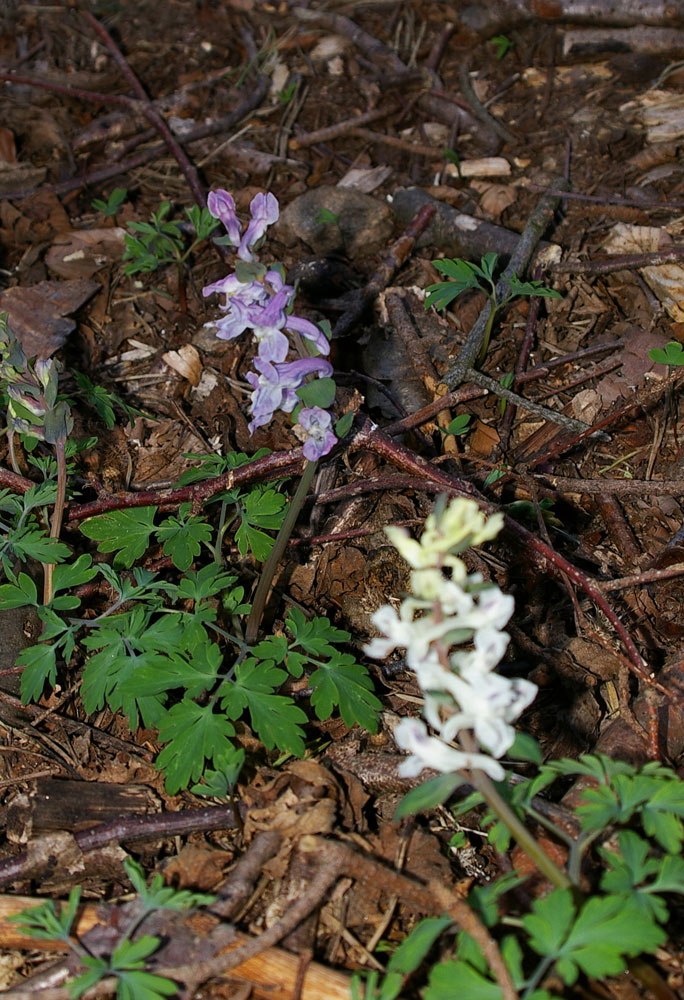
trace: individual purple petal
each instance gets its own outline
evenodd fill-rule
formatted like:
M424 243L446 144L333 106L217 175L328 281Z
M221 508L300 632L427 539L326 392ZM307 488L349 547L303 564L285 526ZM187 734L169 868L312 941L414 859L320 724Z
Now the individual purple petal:
M330 351L330 345L323 331L313 323L303 318L292 315L286 316L285 328L299 333L306 339L313 343L315 348L321 354L327 355Z
M252 419L249 425L249 431L252 435L256 428L270 422L274 412L282 403L283 389L279 382L277 368L269 362L259 358L254 358L254 364L260 374L248 372L245 377L255 391L251 394L252 406Z
M240 336L243 332L251 327L252 321L249 306L241 301L235 296L230 302L229 308L225 316L222 317L216 322L217 332L216 336L220 339L230 340Z
M259 345L258 353L261 358L268 361L284 362L289 349L289 342L286 336L281 332L285 321L284 307L289 299L289 292L282 290L273 296L265 306L254 306L251 311L253 333Z
M265 361L274 362L283 362L287 356L290 346L288 339L281 331L274 327L261 327L257 337L258 343L258 356ZM258 331L254 328L255 336Z
M279 214L279 208L278 201L272 193L263 194L259 192L252 200L250 207L252 217L242 238L238 250L238 256L244 260L252 260L253 256L248 249L255 244L264 234L269 226L278 220Z
M274 293L285 290L291 295L295 294L293 286L285 284L281 272L276 269L270 269L266 271L265 282L270 285Z
M329 412L319 407L315 406L310 408L305 408L300 411L298 417L298 423L302 426L309 436L303 446L303 455L310 461L315 461L327 454L337 443L337 439L331 428L332 418Z
M225 227L232 245L237 246L240 242L242 227L236 215L234 199L228 192L222 189L209 192L207 203L208 210L213 217L219 219Z
M203 295L206 297L214 293L223 294L228 298L238 295L244 302L261 301L267 301L270 296L263 284L255 280L247 283L239 281L234 274L230 274L218 281L203 288Z
M319 377L330 377L333 373L333 367L328 361L319 357L310 357L283 364L276 365L282 382L290 388L299 388L307 375L315 374Z

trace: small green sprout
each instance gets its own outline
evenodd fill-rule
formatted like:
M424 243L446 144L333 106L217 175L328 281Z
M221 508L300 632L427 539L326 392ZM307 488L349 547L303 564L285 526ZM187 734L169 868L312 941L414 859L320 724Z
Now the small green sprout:
M196 247L206 240L218 225L218 220L212 217L207 208L200 210L197 205L186 209L186 214L196 236L189 247L185 248L185 240L180 222L166 219L172 207L166 200L152 216L150 222L129 222L129 233L124 236L125 248L123 259L126 263L124 270L127 275L134 275L140 272L150 273L165 265L176 263L180 269Z
M335 225L339 225L340 216L327 209L322 208L315 220L320 223L330 223Z
M674 367L679 367L684 365L684 348L680 342L676 341L669 341L664 348L655 348L650 350L648 355L651 360L657 363L664 364Z
M462 436L468 432L471 418L471 414L461 414L454 418L443 432L445 435Z
M509 291L502 299L497 300L497 283L494 274L498 261L498 254L491 252L482 257L479 265L459 258L433 260L434 267L449 280L428 285L425 303L426 310L432 306L439 310L446 308L462 293L469 290L481 290L489 297L491 308L480 355L478 359L478 365L482 364L487 350L495 316L499 310L514 298L538 296L549 298L562 298L559 292L544 286L541 281L521 281L516 274L503 276Z
M293 80L281 91L277 92L277 96L283 105L287 105L292 100L297 88L297 81Z
M126 197L128 189L116 187L111 193L106 201L99 199L92 200L91 204L93 208L99 211L107 217L111 217L115 216Z
M502 34L492 37L491 42L495 49L495 53L497 60L501 60L509 50L514 47L514 42L505 35Z

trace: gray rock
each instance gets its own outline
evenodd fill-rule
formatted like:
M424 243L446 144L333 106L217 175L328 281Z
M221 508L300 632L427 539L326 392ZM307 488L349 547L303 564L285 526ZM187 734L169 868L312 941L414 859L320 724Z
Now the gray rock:
M392 213L388 205L379 200L358 191L336 187L320 187L306 192L293 200L282 213L274 234L289 246L298 241L305 243L316 253L344 253L351 257L358 254L379 249L386 244L393 230ZM321 212L336 216L338 221L320 221Z

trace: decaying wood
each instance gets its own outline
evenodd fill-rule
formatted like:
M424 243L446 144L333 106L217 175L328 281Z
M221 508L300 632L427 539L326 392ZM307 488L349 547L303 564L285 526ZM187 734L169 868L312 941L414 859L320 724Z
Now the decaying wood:
M299 957L275 946L263 951L232 969L229 978L251 983L253 990L252 995L260 1000L296 1000L295 987L299 979L301 963ZM56 941L39 941L21 934L15 924L8 919L25 910L45 903L40 897L22 896L0 896L0 949L27 949L54 952L66 951L63 943ZM345 974L312 961L306 966L301 983L301 1000L350 1000L349 977ZM103 921L103 907L88 903L79 908L73 932L79 939ZM237 933L235 942L228 951L255 940ZM16 1000L27 995L26 989L18 988L3 995ZM46 997L47 991L41 990L39 994L31 993L33 997ZM64 990L59 990L60 997L67 995Z
M34 832L49 830L68 829L73 832L96 823L108 822L127 814L157 812L160 807L159 799L148 786L137 784L122 785L109 782L79 781L46 777L31 782L29 793L15 798L6 809L6 825L16 831L29 829Z
M684 24L684 3L680 0L622 0L618 3L608 0L553 0L547 3L541 3L536 0L489 0L484 4L473 4L461 12L460 21L477 32L482 38L487 38L499 32L523 25L538 19L555 22L621 26L646 25L669 27L678 27Z
M478 259L488 252L498 252L502 263L506 263L515 250L521 236L501 226L461 212L433 198L420 188L400 188L393 197L392 209L399 222L408 223L425 204L433 204L435 212L434 217L417 243L418 247L427 246L440 247L448 256L461 257L471 260ZM548 248L549 244L541 240L539 250Z

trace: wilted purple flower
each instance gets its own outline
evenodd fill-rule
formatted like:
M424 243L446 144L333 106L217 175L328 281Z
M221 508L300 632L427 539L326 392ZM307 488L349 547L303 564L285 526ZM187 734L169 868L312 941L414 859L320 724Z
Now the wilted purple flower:
M36 416L44 416L46 411L46 407L44 399L38 389L25 383L20 383L7 386L6 391L12 402L16 402L27 411ZM10 410L13 410L12 403L10 403Z
M285 328L299 333L306 339L311 342L319 353L325 355L329 354L330 350L330 345L325 335L320 328L311 322L301 317L290 315L286 317Z
M253 362L259 374L248 372L245 377L254 390L251 396L252 402L252 420L249 425L250 435L258 427L268 423L278 408L290 413L300 401L296 394L308 375L316 374L320 377L329 377L333 371L332 366L322 358L308 358L286 363L272 363L258 357Z
M257 193L250 204L251 219L241 240L238 250L238 256L245 261L250 261L254 259L250 249L265 233L268 226L276 222L279 217L279 205L275 196L270 193Z
M207 200L207 206L211 215L221 221L226 229L231 243L236 247L240 242L242 227L236 215L234 199L226 190L220 189L209 193Z
M310 461L315 461L327 454L337 443L336 435L332 431L332 418L329 412L317 406L305 408L300 411L298 417L298 423L302 426L309 436L303 446L303 455Z

